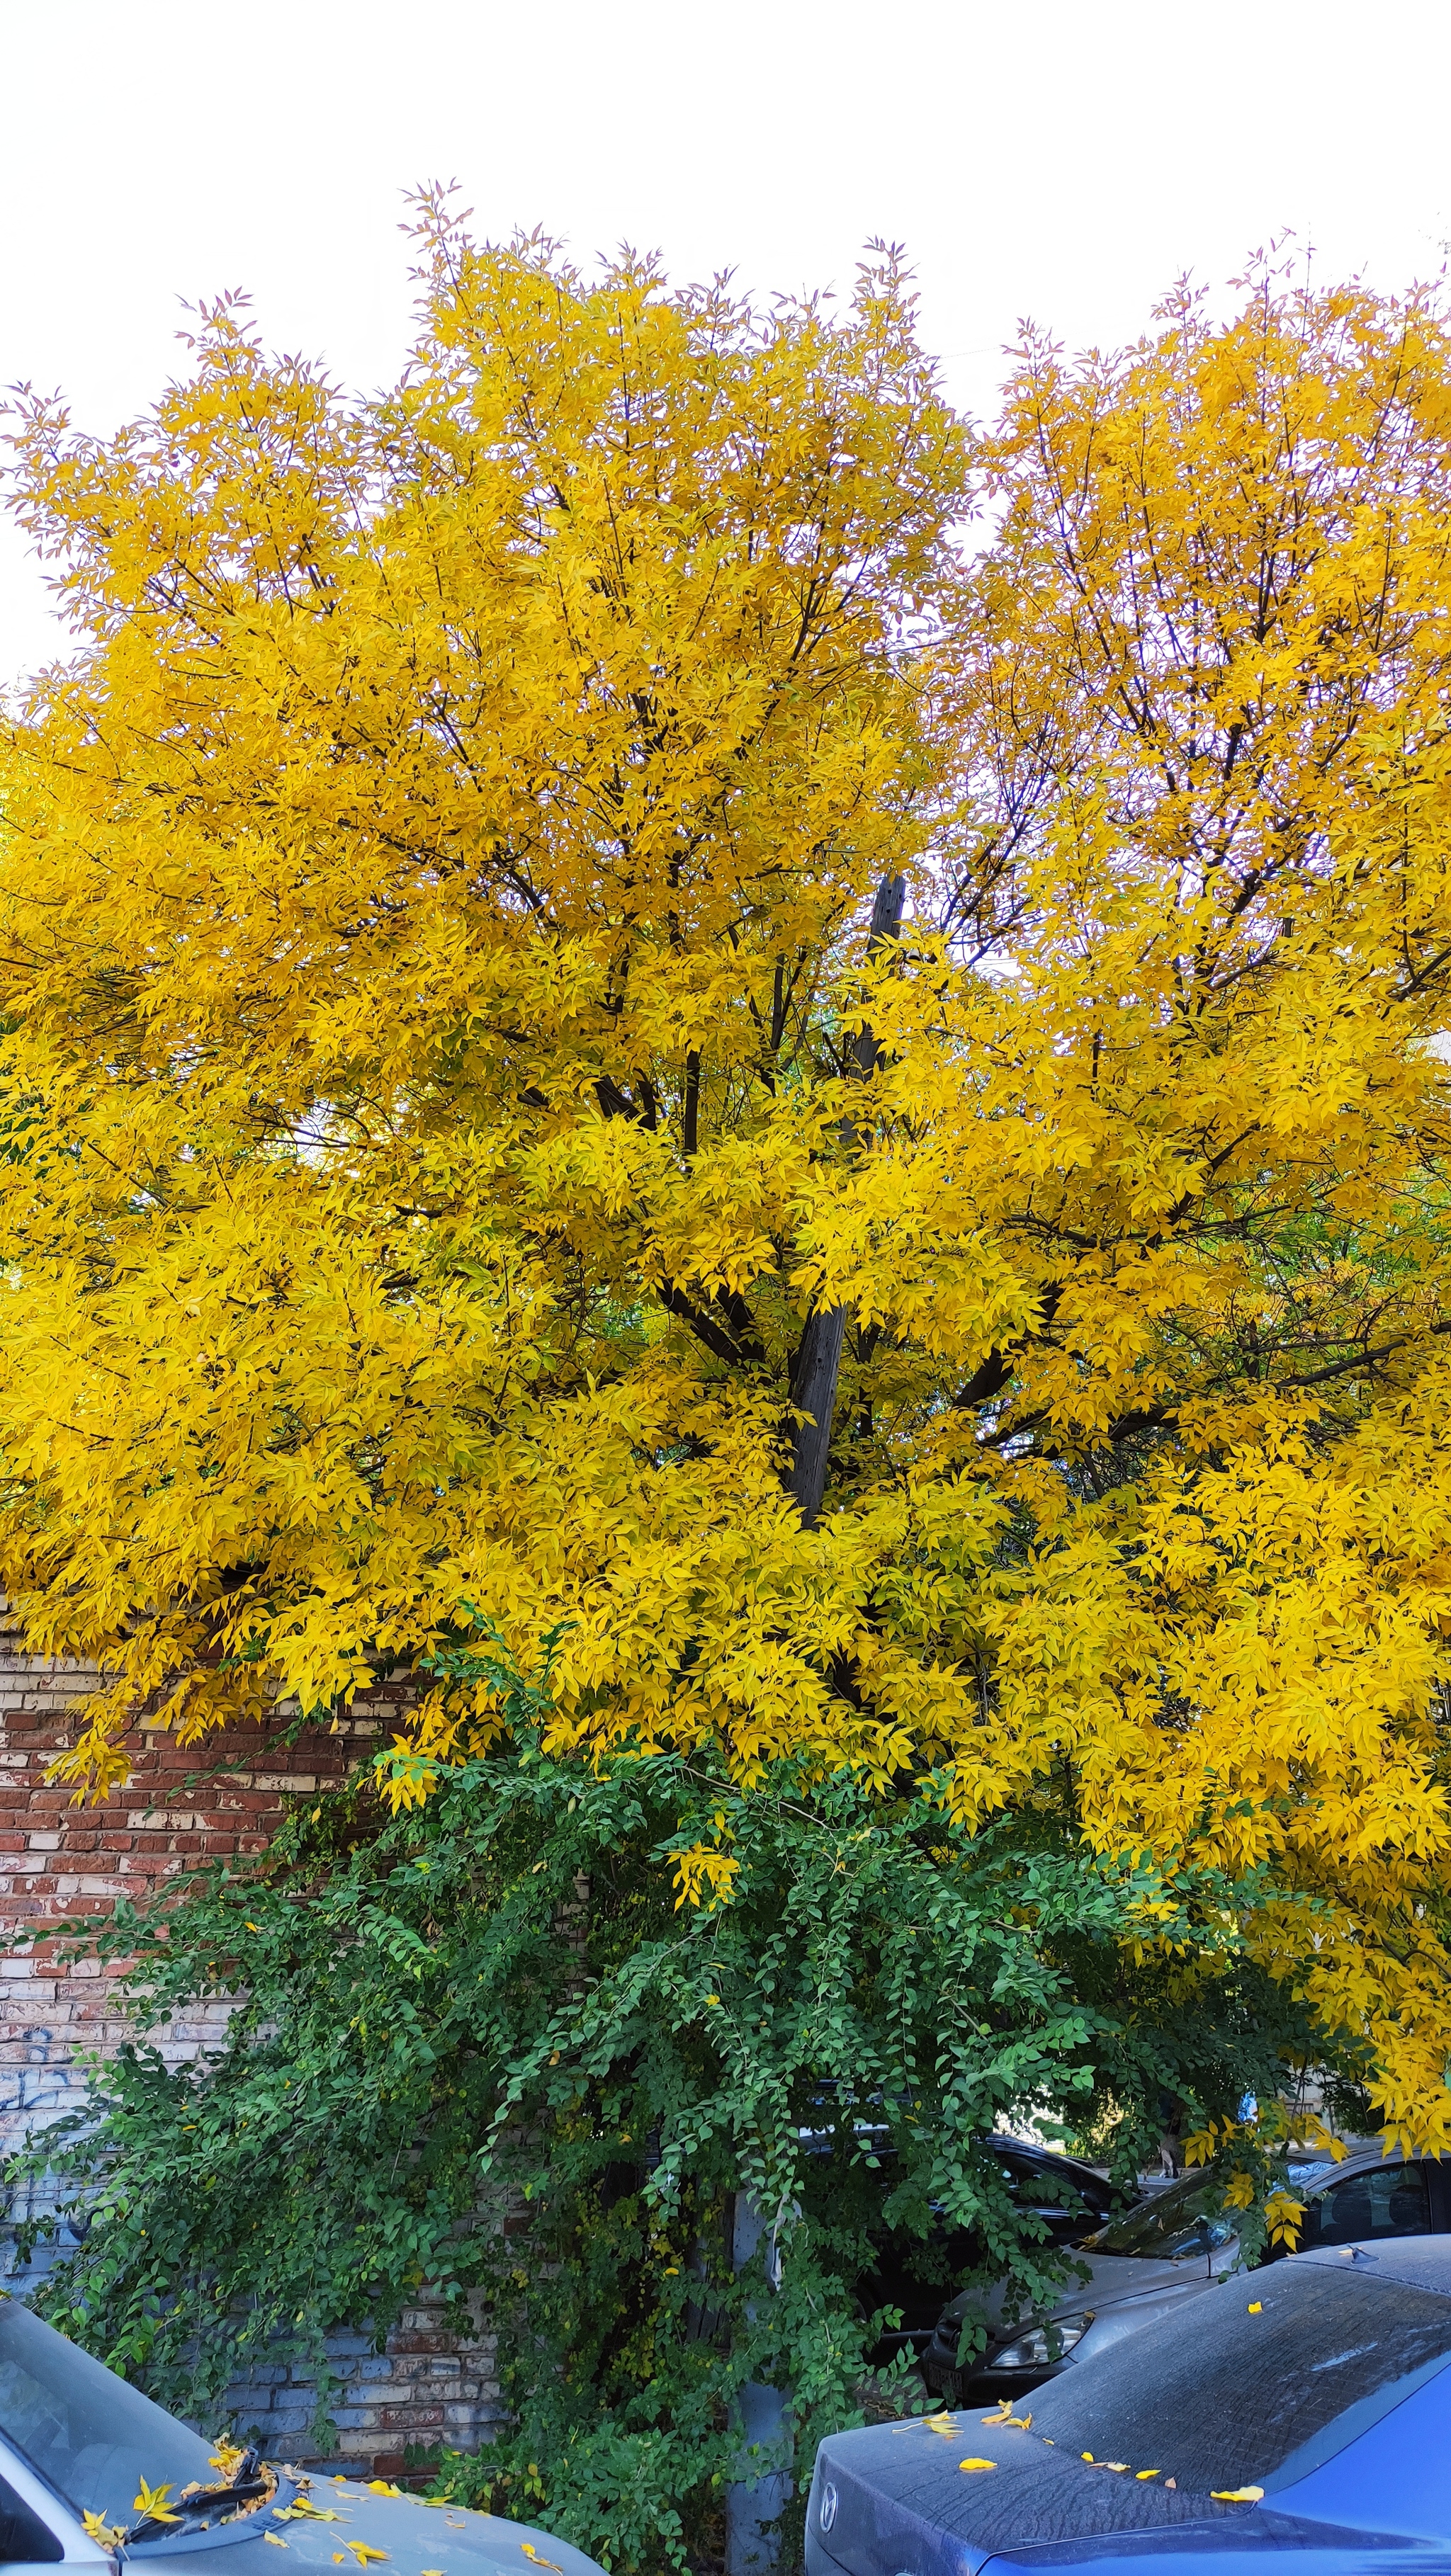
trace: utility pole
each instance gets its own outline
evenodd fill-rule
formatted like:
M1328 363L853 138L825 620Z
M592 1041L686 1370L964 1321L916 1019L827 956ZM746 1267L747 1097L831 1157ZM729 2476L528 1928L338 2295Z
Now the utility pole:
M779 2561L780 2540L776 2522L792 2495L792 2484L783 2467L756 2478L727 2485L725 2576L771 2576ZM785 2457L788 2434L789 2393L759 2382L743 2385L736 2400L737 2423L744 2445ZM748 2193L736 2193L732 2216L732 2266L739 2274L755 2261L766 2240L765 2273L772 2291L780 2285L780 2260L774 2231ZM755 2311L748 2302L748 2320Z

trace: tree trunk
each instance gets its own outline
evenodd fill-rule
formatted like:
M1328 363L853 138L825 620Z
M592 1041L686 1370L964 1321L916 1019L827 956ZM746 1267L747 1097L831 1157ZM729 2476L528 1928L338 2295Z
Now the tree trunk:
M793 1372L791 1393L793 1406L810 1417L796 1429L788 1488L797 1502L804 1526L813 1527L819 1514L824 1493L846 1319L845 1307L812 1314L806 1323ZM899 935L905 891L904 877L883 880L875 897L869 941L869 955ZM856 1064L864 1077L872 1072L879 1054L873 1031L866 1027L855 1041Z

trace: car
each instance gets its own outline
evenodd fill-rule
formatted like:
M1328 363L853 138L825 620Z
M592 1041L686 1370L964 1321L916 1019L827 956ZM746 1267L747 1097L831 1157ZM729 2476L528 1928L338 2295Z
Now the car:
M1451 2237L1422 2235L1310 2250L1262 2271L1228 2277L1033 2393L1030 2405L923 2417L831 2435L819 2447L807 2507L806 2576L1132 2576L1238 2576L1297 2552L1308 2576L1445 2576L1451 2555Z
M943 2309L943 2289L975 2268L983 2258L983 2243L971 2229L939 2225L927 2239L916 2238L903 2229L875 2231L875 2261L857 2283L856 2300L866 2314L888 2306L900 2311L901 2325L885 2331L874 2345L869 2359L878 2368L904 2351L916 2359L928 2345ZM1119 2192L1091 2164L1014 2136L994 2132L979 2140L999 2164L1013 2202L1039 2222L1039 2242L1071 2247L1083 2242L1122 2206ZM885 2154L879 2175L884 2189L892 2187L891 2157Z
M10 2297L0 2292L0 2557L7 2576L64 2562L80 2576L115 2576L120 2564L160 2560L180 2576L278 2576L280 2547L290 2551L293 2576L326 2576L386 2561L389 2576L583 2576L601 2576L594 2560L539 2528L451 2506L437 2508L391 2488L264 2463L254 2450L213 2445Z
M1126 2333L1137 2332L1243 2266L1239 2239L1231 2215L1216 2209L1221 2184L1211 2167L1187 2176L1080 2241L1074 2268L1052 2309L1034 2312L1008 2308L1002 2289L963 2291L945 2305L919 2360L928 2389L955 2402L1023 2395L1059 2370L1088 2361ZM1292 2168L1292 2185L1304 2204L1301 2249L1451 2230L1451 2174L1433 2160L1409 2160L1376 2147L1335 2162ZM987 2348L962 2366L958 2358L964 2323L975 2316L986 2327Z

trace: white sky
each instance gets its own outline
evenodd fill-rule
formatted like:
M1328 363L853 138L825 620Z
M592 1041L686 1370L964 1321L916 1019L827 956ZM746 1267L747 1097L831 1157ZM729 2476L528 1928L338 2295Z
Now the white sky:
M1451 9L1437 0L1036 0L946 0L713 0L534 0L391 0L0 0L0 379L65 390L78 425L102 434L147 404L175 366L180 301L244 286L272 343L324 356L343 381L372 387L400 366L410 312L402 192L431 178L459 179L484 235L542 223L584 259L619 242L660 250L680 278L731 266L752 289L849 282L860 245L874 233L905 241L921 280L925 330L960 401L986 406L1018 316L1029 312L1077 345L1136 336L1156 295L1185 267L1218 288L1253 248L1287 227L1314 243L1322 277L1359 272L1390 288L1437 269L1451 228ZM38 572L9 528L0 539L0 683L54 654L60 641Z

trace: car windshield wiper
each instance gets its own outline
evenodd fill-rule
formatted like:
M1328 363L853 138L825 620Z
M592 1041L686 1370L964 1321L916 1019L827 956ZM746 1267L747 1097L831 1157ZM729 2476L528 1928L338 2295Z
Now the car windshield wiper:
M179 2496L172 2514L146 2516L123 2535L127 2545L165 2534L174 2534L189 2527L203 2527L221 2511L256 2502L268 2494L268 2479L261 2472L260 2454L254 2445L244 2453L231 2481L211 2487L193 2489Z

